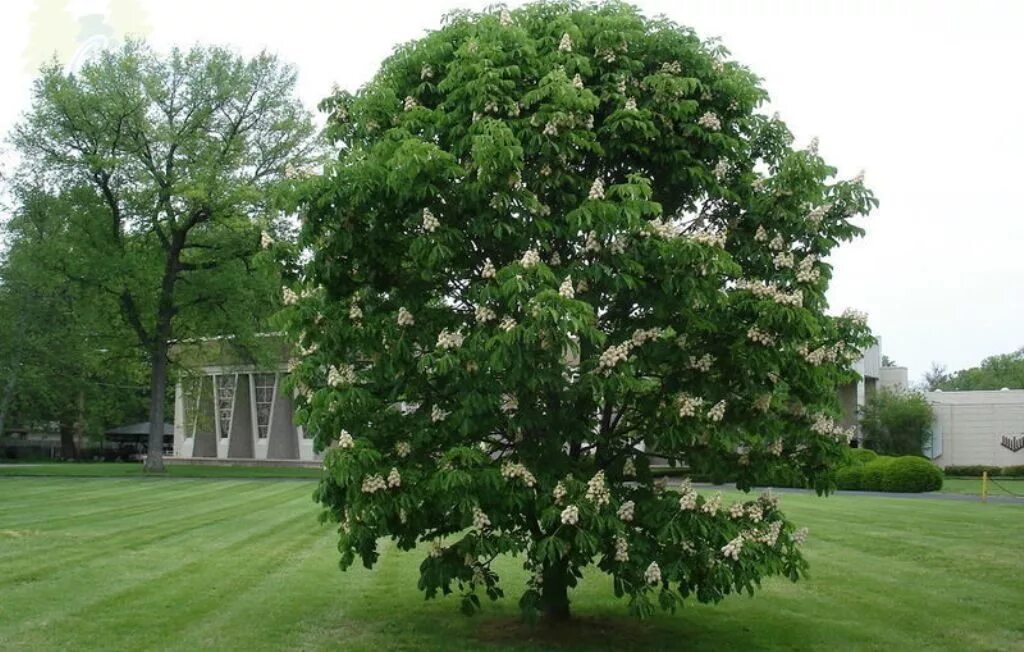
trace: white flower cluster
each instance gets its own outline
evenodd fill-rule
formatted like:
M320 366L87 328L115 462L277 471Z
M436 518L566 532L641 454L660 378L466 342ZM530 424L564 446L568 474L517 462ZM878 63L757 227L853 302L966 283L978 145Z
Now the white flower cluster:
M773 521L766 529L755 529L744 532L743 535L746 540L765 544L769 546L775 546L778 540L783 525L782 521Z
M814 365L819 365L825 362L836 362L842 358L845 347L845 343L839 342L831 346L824 345L811 351L807 345L802 345L798 348L798 352L810 363Z
M715 515L721 507L722 497L721 493L717 492L711 499L706 499L701 508L702 511L710 515Z
M414 316L404 306L399 308L397 319L397 324L401 327L411 326L415 324Z
M809 255L800 261L797 271L797 281L803 283L811 283L817 281L820 276L820 270L815 265L818 261L817 255Z
M766 393L761 395L755 400L754 404L754 408L762 412L766 412L770 409L772 397L770 393Z
M359 322L363 317L363 312L360 307L357 303L353 303L350 307L349 314L349 318L355 322Z
M792 541L798 545L801 545L806 542L808 535L808 529L806 527L797 529L791 536Z
M784 443L782 438L777 438L772 441L768 448L769 452L776 456L781 456L783 452L784 448Z
M429 208L424 208L422 214L422 227L425 232L430 233L434 232L440 225L439 221Z
M683 482L680 488L679 508L683 511L687 511L696 510L697 504L698 494L692 487L688 479Z
M772 346L775 342L775 338L770 334L761 330L755 326L753 326L748 329L747 334L748 339L749 339L755 343L764 345L765 346Z
M812 431L821 435L834 437L836 440L844 439L848 441L852 438L855 432L854 428L844 428L831 417L823 413L818 413L814 417L811 427Z
M486 258L483 266L481 272L481 278L487 279L494 278L496 271L494 266L490 258Z
M512 394L506 393L502 395L500 408L503 413L508 414L513 414L517 411L519 406L517 397Z
M435 423L443 421L449 416L450 412L445 410L441 408L437 405L433 405L431 413L431 421Z
M707 413L707 417L714 422L718 422L722 420L724 416L726 408L726 400L720 400L711 407Z
M776 269L785 269L792 268L795 264L795 258L793 252L780 252L774 256L773 263Z
M704 404L704 400L701 398L692 396L686 393L683 393L678 396L677 401L679 409L679 414L680 418L683 418L695 416L697 409Z
M644 576L644 580L650 585L656 585L660 583L662 578L660 567L656 562L652 562L645 571Z
M579 520L579 509L574 505L569 505L561 512L560 519L563 524L570 525L576 525Z
M584 83L580 75L578 73L573 76L572 85L577 89L582 90L584 87Z
M460 348L464 341L465 337L461 332L461 330L451 331L446 328L439 333L437 342L437 346L447 350Z
M411 96L407 96L404 100L403 106L405 111L409 111L413 109L418 105L415 99Z
M378 474L372 474L374 475L365 476L362 482L361 491L364 493L372 494L378 491L382 491L386 490L387 486L386 482L383 477Z
M664 220L661 218L656 218L649 221L646 225L644 235L654 235L662 238L669 239L677 237L681 234L680 227L675 223L669 220Z
M761 191L767 183L768 179L762 177L758 177L751 182L751 188L757 191Z
M807 220L812 227L819 227L825 216L832 207L832 204L827 203L820 206L815 207L811 209L807 216Z
M711 131L719 131L721 128L721 122L718 116L712 112L706 112L698 119L698 125Z
M733 519L739 519L743 517L745 513L745 509L743 503L735 503L730 506L729 512L729 517Z
M560 480L556 485L552 493L554 500L555 504L559 504L564 498L567 494L567 491L563 483Z
M568 33L564 33L560 41L559 45L558 50L562 52L572 52L573 43L571 38Z
M261 248L266 249L271 247L274 243L274 241L270 235L266 231L262 231L260 240Z
M433 540L431 546L431 548L428 554L432 558L439 558L443 555L445 551L445 547L439 542L441 541Z
M343 429L341 432L337 441L337 446L342 449L350 449L354 447L354 441L351 435L348 431Z
M689 367L704 372L710 371L714 363L715 359L712 355L706 353L699 358L690 355L689 362Z
M725 158L720 158L717 163L713 171L715 178L720 181L724 179L728 173L730 169L729 161Z
M488 516L478 507L473 507L473 528L481 531L490 526L491 523Z
M704 231L693 234L690 236L693 241L709 246L725 247L727 235L725 232L715 232Z
M759 225L756 230L754 237L755 241L762 242L767 240L768 236L767 232L764 227Z
M282 298L284 305L293 305L297 303L299 299L298 295L294 291L287 287L282 288Z
M629 548L628 541L623 536L617 536L615 539L615 552L614 559L618 562L625 562L629 560L628 552Z
M858 173L853 180L854 183L862 184L864 182L866 171L862 169Z
M604 199L605 195L605 191L604 184L601 178L596 178L593 183L589 191L588 199L593 200L597 200Z
M803 293L800 289L789 292L781 290L775 285L770 283L751 281L743 279L736 282L736 289L749 291L759 298L768 298L781 305L787 305L797 307L803 304Z
M637 111L637 103L634 97L628 97L625 103L624 110L629 111Z
M849 320L860 326L863 326L867 324L868 317L867 313L850 308L848 308L841 314L842 318Z
M678 60L670 62L664 62L661 67L661 72L673 74L680 74L682 71L682 66Z
M421 68L421 80L430 79L432 78L434 73L431 64L424 64Z
M513 20L510 11L506 8L502 8L502 9L499 15L499 24L503 26L508 26L512 25Z
M752 503L747 509L747 515L753 522L758 523L762 521L763 517L763 511L761 506L756 503Z
M401 477L400 473L396 467L392 467L387 477L387 481L388 487L393 488L397 488L401 486Z
M731 558L734 560L738 560L744 544L744 537L742 535L736 537L723 547L720 549L725 558Z
M531 488L536 485L536 480L534 476L525 466L520 463L506 462L501 469L501 474L506 480L517 479L521 479L525 486Z
M571 277L567 276L560 285L559 290L560 296L567 299L572 299L575 297L575 293L573 283Z
M598 363L599 367L605 375L609 375L614 367L620 362L624 361L628 358L633 345L631 341L627 341L620 344L609 347L600 355Z
M640 346L648 341L656 339L662 336L664 329L654 327L649 329L638 329L634 331L631 337L631 341L634 346Z
M558 126L556 122L552 120L547 122L542 132L546 136L558 136Z
M340 367L330 366L328 370L327 380L329 385L333 387L340 387L346 385L353 384L356 379L355 371L353 366L347 364Z
M508 332L512 330L517 326L517 321L513 318L508 316L502 318L499 327L502 331Z
M630 500L621 504L617 511L617 517L625 522L632 522L635 514L635 503Z
M586 499L593 503L599 508L610 503L610 493L605 482L605 476L603 471L598 471L587 483Z
M599 252L602 247L600 240L598 239L596 231L591 230L587 235L587 236L584 248L586 252Z
M624 477L636 477L636 467L633 458L627 458L624 463L622 471Z
M479 305L475 307L475 318L478 323L485 323L493 320L497 317L494 310L484 305Z
M781 251L787 248L785 241L780 234L776 234L772 239L769 244L770 249L777 251Z
M538 252L533 249L528 249L523 255L520 262L524 268L529 268L533 267L540 262L540 257Z
M408 457L411 453L411 446L408 442L403 441L396 443L395 448L396 455L400 458L404 458Z

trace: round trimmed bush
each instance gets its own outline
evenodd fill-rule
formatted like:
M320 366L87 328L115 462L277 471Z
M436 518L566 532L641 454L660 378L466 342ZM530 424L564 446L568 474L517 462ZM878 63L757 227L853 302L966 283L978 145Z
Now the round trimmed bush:
M917 493L941 489L943 481L943 475L940 469L924 458L913 456L904 456L895 459L886 466L882 474L882 490L893 492L908 492Z
M853 463L863 465L875 460L879 457L875 451L863 448L849 449L849 458Z
M836 474L837 485L839 489L852 490L857 490L862 488L864 473L864 466L857 463L856 465L846 466L839 469Z
M878 491L884 491L883 484L883 477L888 467L896 458L885 456L878 456L877 458L861 467L860 489Z

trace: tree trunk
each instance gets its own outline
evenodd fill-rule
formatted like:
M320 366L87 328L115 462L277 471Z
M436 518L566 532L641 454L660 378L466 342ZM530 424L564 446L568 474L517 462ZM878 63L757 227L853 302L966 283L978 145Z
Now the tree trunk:
M74 438L75 430L73 425L62 420L59 425L59 429L62 451L61 455L63 459L77 459L77 451Z
M543 571L543 581L541 591L541 605L543 621L549 623L562 623L570 619L570 603L568 597L568 567L566 562L559 562L558 564L549 566Z
M158 336L151 358L152 367L151 376L148 446L144 467L145 472L164 473L163 454L165 398L168 368L168 341Z

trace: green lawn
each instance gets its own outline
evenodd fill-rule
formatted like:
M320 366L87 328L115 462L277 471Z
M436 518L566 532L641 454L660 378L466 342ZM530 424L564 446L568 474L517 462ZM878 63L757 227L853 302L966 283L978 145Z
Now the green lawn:
M359 568L344 574L337 571L333 532L316 524L311 482L250 480L164 480L0 477L0 650L113 649L234 650L325 649L473 649L493 645L539 650L554 642L586 649L789 650L1007 650L1024 648L1024 624L1016 615L1024 598L1024 557L1016 553L1024 532L1024 506L841 496L824 499L787 493L781 499L793 518L812 529L807 549L813 578L798 584L772 580L756 598L734 597L717 606L695 605L639 623L624 615L625 605L610 596L608 580L595 576L574 593L574 607L584 622L560 637L517 624L515 601L523 574L510 559L501 568L510 596L472 619L459 616L455 599L424 601L415 588L419 556L386 548L375 571Z

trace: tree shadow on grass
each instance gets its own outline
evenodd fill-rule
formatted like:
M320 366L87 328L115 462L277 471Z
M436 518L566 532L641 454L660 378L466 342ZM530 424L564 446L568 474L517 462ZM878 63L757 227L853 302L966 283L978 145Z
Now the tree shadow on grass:
M760 649L764 643L763 637L753 629L745 627L722 628L725 623L708 624L704 619L699 625L693 619L679 614L670 617L641 620L632 617L607 615L579 615L568 622L560 624L540 623L532 624L524 622L518 617L486 619L477 626L472 636L479 643L489 646L549 649L578 649L653 650L676 649Z

